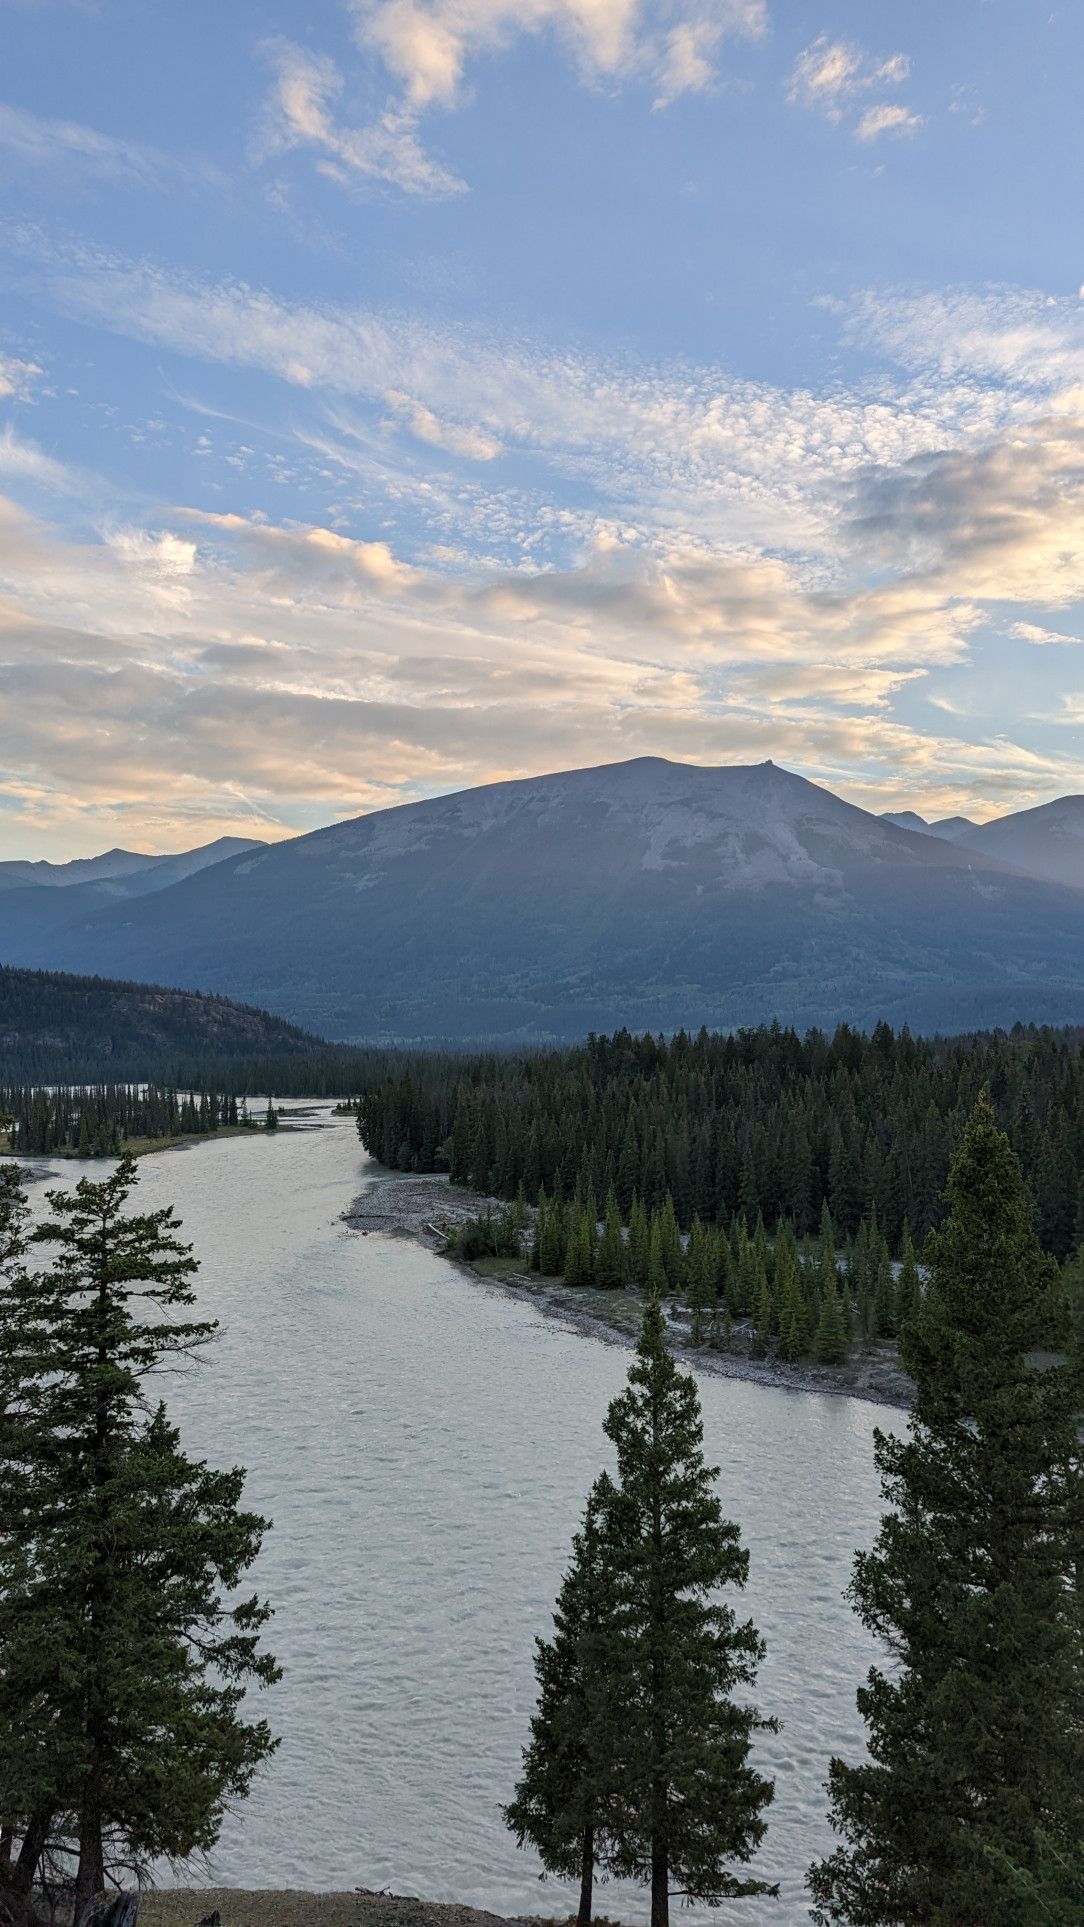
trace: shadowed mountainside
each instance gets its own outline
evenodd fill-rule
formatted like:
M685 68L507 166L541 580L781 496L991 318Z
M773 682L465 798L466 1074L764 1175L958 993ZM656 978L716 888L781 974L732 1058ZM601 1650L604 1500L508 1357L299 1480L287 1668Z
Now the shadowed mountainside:
M1021 1021L1076 1022L1084 1018L1084 893L1020 874L996 857L889 823L772 764L713 769L648 759L491 786L376 813L221 862L150 896L79 914L40 941L3 934L6 961L199 985L266 1006L327 1036L349 1039L554 1039L614 1028L730 1027L777 1017L797 1025L888 1022L948 1031Z

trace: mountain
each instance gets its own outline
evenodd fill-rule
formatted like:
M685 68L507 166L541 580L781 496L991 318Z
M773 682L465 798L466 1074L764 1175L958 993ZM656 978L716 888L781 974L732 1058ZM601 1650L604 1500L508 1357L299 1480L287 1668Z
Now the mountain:
M1032 809L1018 812L971 828L956 840L963 847L987 857L995 857L1037 877L1084 890L1084 795L1071 795Z
M1018 1021L1078 1022L1084 1019L1084 894L1023 874L998 858L884 821L769 763L751 767L693 767L648 759L495 785L375 813L221 862L151 895L79 913L41 939L18 939L0 918L0 951L8 961L201 985L269 1008L336 1039L546 1039L578 1037L591 1030L743 1025L777 1017L797 1025L889 1022L946 1031Z
M155 856L115 849L94 858L74 860L64 864L17 861L0 862L0 956L21 955L48 940L50 932L105 905L157 892L228 858L267 847L262 841L224 836L207 845L181 853Z
M84 884L109 884L113 895L133 896L160 889L232 855L267 846L259 839L222 837L211 843L179 854L155 855L115 849L90 859L76 859L63 864L23 861L0 862L0 890L31 887L69 888Z
M960 815L938 820L932 823L928 822L914 811L908 810L897 812L883 812L879 820L891 823L899 827L951 840L962 840L969 831L974 831L979 827L970 820Z
M323 1049L320 1041L269 1013L196 992L166 989L153 985L0 967L0 1083L124 1081L174 1075L177 1065L235 1063L238 1059L310 1057Z

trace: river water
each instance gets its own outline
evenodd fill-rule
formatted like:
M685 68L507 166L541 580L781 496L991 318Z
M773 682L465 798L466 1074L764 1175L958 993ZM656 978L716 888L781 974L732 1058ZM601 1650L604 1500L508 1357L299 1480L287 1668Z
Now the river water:
M537 1862L516 1847L497 1810L511 1794L534 1700L533 1638L544 1633L587 1488L611 1454L600 1423L629 1366L627 1351L574 1334L404 1239L349 1231L340 1215L375 1168L360 1149L353 1123L321 1110L324 1128L228 1139L143 1159L139 1208L174 1202L200 1258L199 1313L220 1319L222 1334L199 1372L163 1384L187 1449L219 1466L247 1466L246 1502L274 1519L254 1579L276 1608L269 1641L285 1669L283 1683L250 1701L282 1737L281 1748L234 1816L198 1884L335 1889L363 1886L474 1904L502 1914L568 1913L575 1896L563 1883L539 1884ZM805 1924L804 1868L831 1843L822 1786L831 1752L854 1758L863 1750L853 1692L877 1653L842 1598L855 1548L870 1543L879 1515L871 1433L898 1415L854 1400L797 1394L704 1375L700 1379L708 1457L721 1467L720 1497L752 1553L750 1583L735 1602L753 1617L768 1645L756 1698L784 1727L756 1749L777 1790L756 1871L782 1883L782 1898L694 1910L680 1919ZM647 1919L646 1895L632 1887L600 1888L599 1910L628 1921ZM65 1189L83 1167L59 1166Z

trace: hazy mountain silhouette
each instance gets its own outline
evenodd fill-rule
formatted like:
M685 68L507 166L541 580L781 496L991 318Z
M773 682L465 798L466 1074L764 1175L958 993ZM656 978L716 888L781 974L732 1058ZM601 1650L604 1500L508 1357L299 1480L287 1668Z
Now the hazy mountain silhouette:
M888 1020L925 1029L1084 1019L1084 893L1024 875L997 857L885 821L776 766L704 768L648 759L494 785L376 813L220 862L157 893L74 916L44 939L0 938L4 961L197 986L261 1004L326 1036L345 1038L544 1038L582 1035L587 1029L747 1024L776 1017L798 1024Z

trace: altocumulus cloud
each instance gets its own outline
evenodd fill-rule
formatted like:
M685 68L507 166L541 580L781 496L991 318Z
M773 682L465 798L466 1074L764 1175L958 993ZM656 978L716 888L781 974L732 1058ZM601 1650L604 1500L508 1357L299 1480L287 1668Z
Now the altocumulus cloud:
M441 788L650 751L699 760L774 758L836 778L854 798L885 808L921 789L934 809L1019 801L1077 784L1074 763L1000 735L975 741L901 720L892 705L938 669L967 662L992 605L1015 605L1033 630L1036 608L1066 609L1084 594L1084 430L1079 395L1066 378L1081 325L1075 306L1019 296L864 299L843 321L887 349L895 366L860 392L785 390L695 369L604 363L375 312L289 306L241 285L207 285L136 263L39 253L33 264L59 306L200 360L262 368L291 395L291 435L404 500L411 488L409 446L420 439L455 466L416 485L412 539L358 541L341 529L206 511L182 502L135 514L130 503L103 516L101 490L12 433L0 449L0 470L67 503L63 528L11 511L0 523L0 562L7 599L0 639L9 733L2 747L8 810L29 828L107 816L163 840L259 824L267 834ZM548 515L557 531L544 567L525 548ZM533 485L507 474L505 451L533 465Z

